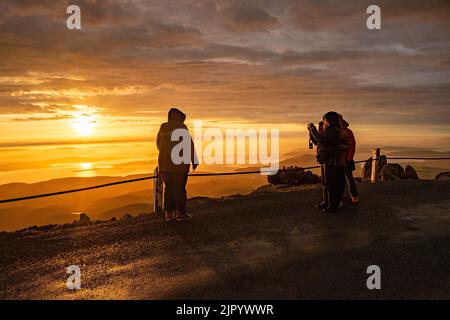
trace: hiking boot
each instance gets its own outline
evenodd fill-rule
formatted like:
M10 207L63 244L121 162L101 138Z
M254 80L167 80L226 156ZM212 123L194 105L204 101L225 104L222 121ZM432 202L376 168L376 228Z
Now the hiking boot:
M359 203L359 199L358 196L352 196L351 198L352 204L358 204Z
M166 221L170 221L174 219L175 217L174 213L172 212L174 211L165 211L167 210L164 211L165 215L165 219Z
M324 209L328 207L329 205L328 203L324 201L325 202L322 202L316 205L316 208L319 209L323 210Z
M180 213L178 212L176 216L176 220L178 221L182 221L191 219L192 217L192 215L185 213Z

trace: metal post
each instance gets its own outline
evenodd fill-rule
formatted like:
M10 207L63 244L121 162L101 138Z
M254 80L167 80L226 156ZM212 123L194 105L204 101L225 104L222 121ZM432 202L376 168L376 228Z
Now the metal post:
M160 174L159 175L159 170L157 166L154 171L154 176L157 176L156 177L153 181L153 193L154 211L157 215L158 214L162 213L163 193L163 180Z
M376 183L378 179L379 175L379 164L380 152L380 148L375 148L377 149L373 149L372 156L371 176L371 183Z

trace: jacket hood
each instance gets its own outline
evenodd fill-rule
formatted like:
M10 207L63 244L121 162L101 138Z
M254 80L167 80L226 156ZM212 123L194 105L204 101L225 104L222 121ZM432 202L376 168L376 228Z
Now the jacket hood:
M346 129L347 128L349 127L349 123L343 118L342 114L339 114L339 119L341 127Z
M168 113L168 121L176 120L180 122L184 122L186 118L186 114L185 114L180 110L176 108L171 108Z
M333 111L329 111L331 112L327 112L323 117L324 118L328 121L330 127L340 127L339 118L339 114Z

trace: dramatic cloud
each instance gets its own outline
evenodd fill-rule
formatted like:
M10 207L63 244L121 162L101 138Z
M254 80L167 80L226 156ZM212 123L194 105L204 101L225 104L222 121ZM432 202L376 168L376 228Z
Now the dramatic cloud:
M450 81L450 28L449 3L445 1L378 1L382 11L382 30L371 31L366 28L366 9L371 1L296 1L292 0L216 1L173 0L167 1L101 1L81 0L76 2L81 8L82 30L67 30L65 10L70 1L19 1L5 0L0 3L0 86L0 113L26 115L7 119L13 121L65 118L66 109L74 105L90 105L102 107L102 114L118 117L145 116L161 115L170 105L180 105L193 117L215 119L240 119L264 122L271 121L301 123L333 108L346 114L350 119L368 123L408 123L450 125Z
M250 6L245 4L239 3L240 4L229 6L223 10L225 25L229 27L231 30L239 32L246 32L267 31L275 27L278 23L278 19L263 9L258 7Z

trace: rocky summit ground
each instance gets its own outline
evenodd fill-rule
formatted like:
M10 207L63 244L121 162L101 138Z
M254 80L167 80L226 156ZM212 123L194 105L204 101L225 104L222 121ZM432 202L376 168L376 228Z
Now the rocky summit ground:
M66 229L58 229L37 235L0 234L0 299L11 299L210 299L264 298L277 299L400 299L413 298L436 299L450 299L450 181L396 181L374 184L359 184L361 204L357 206L349 205L337 213L325 214L313 208L320 197L318 186L261 190L251 195L212 200L198 199L190 201L190 210L195 216L191 221L167 223L152 214L99 224ZM75 264L81 267L81 290L73 291L66 289L66 267ZM381 290L368 290L366 286L366 270L369 265L378 265L381 269Z

